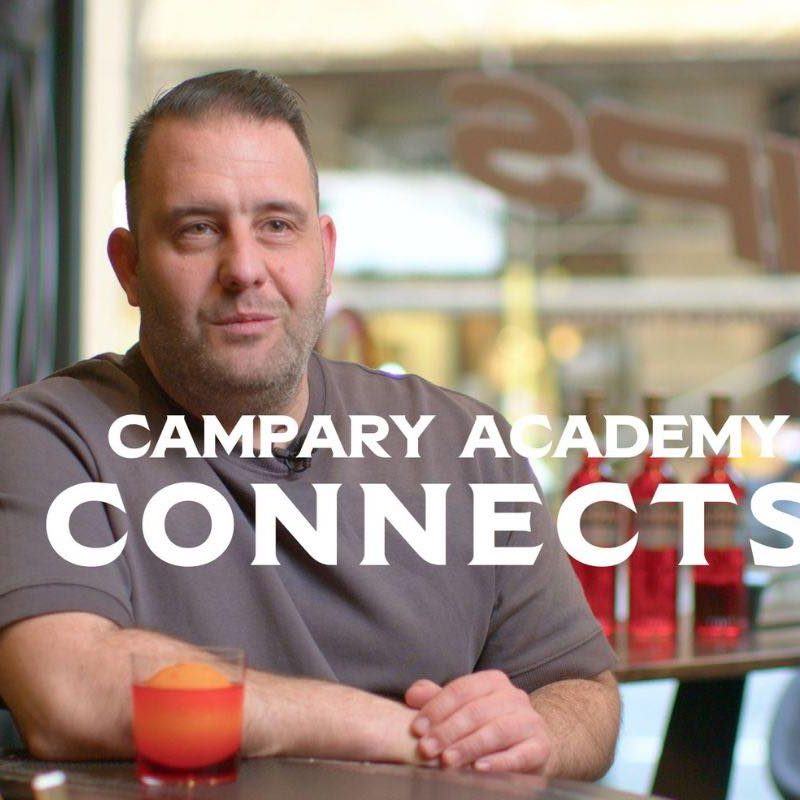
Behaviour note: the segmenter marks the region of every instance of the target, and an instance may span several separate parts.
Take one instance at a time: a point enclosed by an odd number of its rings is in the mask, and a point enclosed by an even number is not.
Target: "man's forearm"
[[[315,680],[285,677],[254,671],[248,680],[246,692],[245,734],[244,751],[249,756],[278,755],[402,762],[418,762],[417,741],[410,728],[415,712],[402,704],[352,687]]]
[[[25,621],[0,632],[0,653],[6,658],[0,668],[3,685],[11,687],[6,698],[33,753],[41,758],[74,759],[132,756],[130,669],[130,652],[161,653],[180,660],[190,660],[202,651],[192,645],[149,631],[117,628],[106,620],[85,614],[65,614]],[[402,704],[349,687],[314,680],[284,677],[251,670],[247,677],[243,750],[246,755],[297,755],[409,762],[416,759],[416,739],[409,730],[414,713]]]
[[[604,673],[591,680],[579,679],[560,681],[538,689],[530,695],[531,706],[545,719],[552,741],[553,747],[551,757],[545,769],[546,775],[594,781],[605,773],[613,761],[620,720],[619,692],[611,673]]]

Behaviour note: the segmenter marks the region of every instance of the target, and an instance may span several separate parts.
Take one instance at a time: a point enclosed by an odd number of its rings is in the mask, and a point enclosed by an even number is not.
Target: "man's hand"
[[[547,772],[553,751],[552,737],[542,716],[533,708],[528,694],[512,685],[507,676],[499,670],[488,670],[457,678],[443,688],[429,680],[417,680],[405,693],[406,704],[420,711],[412,725],[412,731],[420,737],[419,749],[423,759],[439,758],[443,766],[452,767],[471,765],[477,770],[486,771]]]
[[[420,738],[420,755],[426,759],[437,757],[443,766],[471,766],[479,770],[537,772],[545,775],[594,781],[606,772],[613,759],[620,718],[619,690],[613,675],[607,670],[593,677],[560,680],[541,687],[529,695],[513,687],[503,672],[491,670],[457,678],[442,688],[430,680],[416,681],[406,692],[406,704],[419,710],[410,730]]]

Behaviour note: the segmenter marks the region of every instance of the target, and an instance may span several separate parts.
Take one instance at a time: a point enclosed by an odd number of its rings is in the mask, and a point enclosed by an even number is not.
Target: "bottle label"
[[[706,549],[727,549],[736,547],[736,531],[738,526],[740,509],[738,505],[729,503],[706,503],[704,515],[705,543]]]
[[[681,514],[679,505],[675,503],[657,503],[655,504],[637,504],[637,513],[633,521],[633,528],[639,532],[637,547],[650,550],[660,550],[676,548],[678,543],[681,520]]]
[[[619,506],[613,503],[599,502],[588,507],[582,516],[580,526],[582,534],[588,543],[599,547],[611,547],[617,545],[619,525]]]

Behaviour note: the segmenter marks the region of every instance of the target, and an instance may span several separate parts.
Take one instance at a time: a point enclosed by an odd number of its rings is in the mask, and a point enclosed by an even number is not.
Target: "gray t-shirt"
[[[349,443],[350,414],[404,415],[412,424],[423,413],[436,416],[420,440],[420,459],[406,459],[406,441],[393,424],[383,446],[392,457],[335,458],[327,448],[315,452],[306,471],[293,472],[277,459],[221,454],[214,458],[187,458],[183,452],[168,449],[164,458],[123,459],[108,445],[108,427],[123,414],[145,414],[151,429],[129,428],[128,444],[156,441],[167,414],[182,413],[160,389],[135,346],[126,356],[106,355],[81,362],[36,384],[16,390],[0,403],[0,626],[35,615],[67,611],[95,612],[121,625],[158,630],[198,644],[244,646],[251,666],[280,673],[334,680],[398,698],[416,678],[427,677],[440,683],[479,669],[500,668],[526,691],[562,678],[592,676],[614,665],[614,655],[590,612],[544,507],[531,503],[531,533],[497,534],[498,545],[544,545],[534,566],[473,566],[471,483],[529,483],[534,480],[525,459],[479,451],[471,460],[458,458],[477,415],[494,413],[475,400],[433,385],[417,376],[393,377],[355,365],[312,356],[309,366],[310,405],[301,432],[316,414],[330,415],[343,442]],[[160,488],[183,481],[199,482],[222,493],[234,513],[233,541],[219,558],[204,566],[180,567],[167,564],[151,552],[142,535],[143,508]],[[364,565],[363,484],[385,483],[423,525],[426,518],[422,483],[447,483],[447,564],[429,565],[390,525],[386,533],[387,565]],[[254,566],[255,483],[277,483],[312,525],[316,522],[315,484],[338,483],[338,564],[318,564],[280,524],[277,533],[278,566]],[[105,567],[78,567],[57,556],[46,536],[45,519],[53,499],[65,488],[92,480],[117,484],[126,512],[95,502],[80,505],[71,516],[71,534],[85,546],[106,546],[129,532],[123,554]],[[195,546],[207,538],[210,524],[208,512],[197,503],[180,503],[169,512],[165,528],[176,545]]]

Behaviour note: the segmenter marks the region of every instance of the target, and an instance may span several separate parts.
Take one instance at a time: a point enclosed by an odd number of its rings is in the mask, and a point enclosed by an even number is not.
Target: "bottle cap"
[[[598,434],[603,432],[603,417],[602,413],[605,396],[603,392],[598,390],[584,392],[584,414],[590,429],[592,433]]]
[[[651,417],[655,415],[659,415],[663,413],[664,401],[662,395],[649,394],[644,397],[644,406],[645,414],[644,421],[652,438],[653,432],[653,425]]]
[[[664,400],[663,396],[649,394],[644,397],[645,421],[648,422],[648,427],[650,427],[650,417],[663,414],[664,412]]]
[[[731,403],[731,398],[727,395],[713,395],[710,399],[710,424],[713,430],[718,433],[725,423],[730,415]]]

